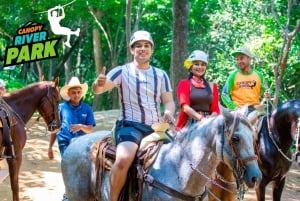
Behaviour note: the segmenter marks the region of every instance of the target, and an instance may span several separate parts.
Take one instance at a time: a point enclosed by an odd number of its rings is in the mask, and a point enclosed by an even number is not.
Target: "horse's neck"
[[[210,135],[200,136],[196,136],[188,135],[185,139],[181,139],[180,142],[165,145],[162,147],[157,159],[152,168],[154,170],[159,169],[159,172],[154,172],[150,171],[150,174],[155,173],[154,178],[163,178],[164,182],[166,180],[169,184],[178,190],[189,194],[194,195],[201,193],[207,181],[205,177],[200,174],[203,174],[209,177],[215,168],[217,164],[217,160],[216,153],[213,149],[215,149],[214,140],[214,136]]]
[[[17,93],[13,93],[4,98],[8,105],[12,106],[11,107],[18,115],[23,121],[25,123],[27,123],[37,109],[38,108],[40,99],[45,95],[39,91],[35,90],[31,90],[29,94],[28,91],[24,90]]]
[[[275,142],[278,147],[286,154],[289,150],[293,142],[293,140],[291,136],[291,124],[288,119],[289,119],[288,115],[282,115],[281,118],[274,118],[274,116],[269,117],[265,117],[262,123],[263,124],[259,134],[260,138],[260,143],[268,143],[272,145],[273,148],[274,142]],[[274,147],[274,150],[278,149]]]

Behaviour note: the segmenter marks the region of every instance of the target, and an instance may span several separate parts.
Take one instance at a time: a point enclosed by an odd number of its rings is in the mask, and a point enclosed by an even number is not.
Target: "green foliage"
[[[23,81],[19,79],[14,75],[12,70],[1,70],[0,73],[1,73],[0,78],[5,81],[6,85],[6,88],[7,92],[11,92],[22,88],[25,86]]]
[[[203,0],[194,0],[190,2],[189,29],[189,53],[195,49],[201,49],[209,54],[209,60],[208,71],[206,75],[207,79],[218,83],[220,91],[230,72],[236,68],[235,60],[231,55],[232,51],[243,44],[249,46],[256,56],[253,62],[253,66],[263,72],[272,92],[275,88],[274,69],[282,52],[281,48],[284,42],[282,36],[282,29],[287,23],[287,1],[253,0],[244,1],[232,0],[213,0],[209,1]],[[72,76],[79,76],[91,86],[96,77],[94,64],[93,29],[100,30],[104,64],[109,69],[126,61],[127,44],[125,38],[126,1],[120,0],[75,0],[31,1],[16,0],[12,1],[0,0],[0,65],[2,66],[6,46],[12,45],[12,37],[16,34],[16,30],[29,21],[44,23],[50,38],[56,37],[50,30],[46,11],[53,6],[70,4],[65,7],[66,18],[62,20],[61,24],[72,29],[80,27],[83,38],[82,42],[75,50],[68,61]],[[172,1],[163,0],[159,1],[143,0],[141,6],[141,14],[138,28],[150,31],[153,37],[155,45],[154,53],[151,64],[165,70],[170,74],[170,57],[172,49],[173,19],[172,8]],[[300,98],[299,80],[300,70],[299,54],[300,50],[300,37],[298,33],[293,42],[289,53],[288,66],[282,82],[280,97],[281,101]],[[33,62],[28,65],[18,65],[13,71],[1,70],[1,77],[8,81],[9,89],[13,90],[24,86],[39,79],[37,65]],[[69,51],[62,48],[62,43],[67,39],[63,36],[58,46],[59,58],[50,60],[44,60],[39,62],[46,79],[52,79],[58,65]],[[293,30],[300,17],[300,5],[297,1],[293,1],[290,17],[288,32]],[[97,19],[103,26],[113,47],[113,52],[110,52],[106,38],[91,14],[90,9],[100,12]],[[103,94],[101,110],[111,107],[112,93]],[[136,22],[136,17],[138,10],[138,0],[133,0],[131,17],[133,30]],[[66,76],[62,68],[59,75],[61,87],[66,83]],[[90,90],[84,100],[91,104],[95,96]],[[71,37],[71,45],[76,41],[77,37]],[[187,74],[181,77],[186,78]],[[274,7],[271,2],[275,2]]]

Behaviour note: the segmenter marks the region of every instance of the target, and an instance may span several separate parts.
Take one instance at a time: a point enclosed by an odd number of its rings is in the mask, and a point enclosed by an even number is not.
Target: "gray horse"
[[[244,170],[242,176],[248,187],[252,188],[261,179],[262,175],[258,166],[253,146],[253,139],[254,131],[249,122],[243,115],[235,114],[231,113],[227,110],[223,110],[221,115],[211,117],[200,123],[195,124],[188,129],[182,132],[175,141],[167,144],[163,144],[159,152],[156,160],[146,174],[156,182],[150,183],[147,179],[144,183],[142,193],[142,200],[147,201],[167,201],[196,200],[205,190],[205,186],[220,160],[224,161],[235,172],[237,167]],[[102,131],[80,137],[67,148],[62,159],[62,172],[67,196],[70,201],[109,201],[109,171],[105,172],[102,182],[98,189],[100,196],[96,196],[94,187],[95,171],[95,164],[91,161],[90,152],[94,142],[110,134],[110,131]]]

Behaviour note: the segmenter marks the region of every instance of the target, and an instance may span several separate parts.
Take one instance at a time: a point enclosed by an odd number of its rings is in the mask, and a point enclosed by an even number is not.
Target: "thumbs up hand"
[[[97,86],[101,87],[105,85],[106,81],[106,74],[105,76],[106,71],[106,67],[103,67],[100,74],[98,76],[96,81],[97,85]]]

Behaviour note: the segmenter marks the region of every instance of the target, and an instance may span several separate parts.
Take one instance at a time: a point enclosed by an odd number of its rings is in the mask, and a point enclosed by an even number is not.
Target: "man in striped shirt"
[[[122,114],[121,119],[117,121],[114,137],[117,145],[116,154],[116,159],[111,170],[110,181],[110,197],[111,201],[117,201],[122,188],[125,183],[128,171],[134,159],[140,143],[143,138],[153,132],[151,125],[155,123],[173,121],[173,117],[175,110],[175,105],[173,99],[170,81],[168,75],[162,70],[150,65],[150,60],[153,53],[154,43],[149,32],[145,31],[136,31],[131,37],[129,45],[131,53],[133,56],[133,61],[124,65],[115,67],[105,76],[105,66],[93,84],[93,91],[97,94],[101,94],[116,87],[118,88]],[[162,102],[164,106],[164,115],[161,116],[160,106]]]

